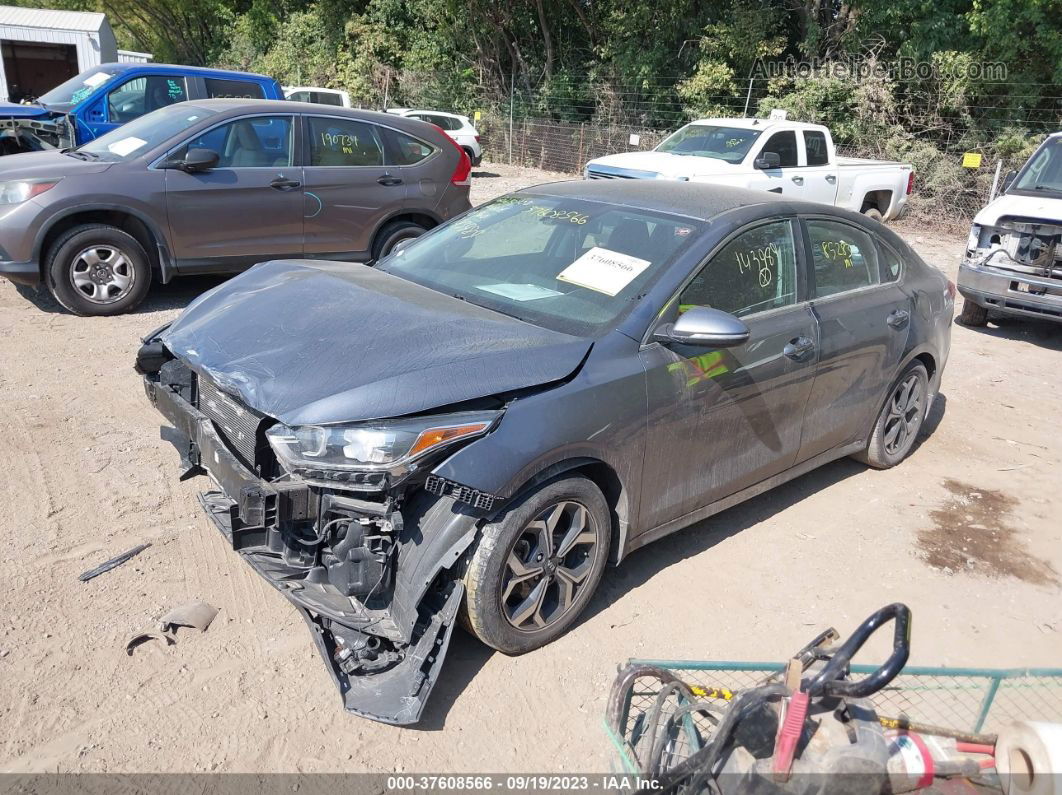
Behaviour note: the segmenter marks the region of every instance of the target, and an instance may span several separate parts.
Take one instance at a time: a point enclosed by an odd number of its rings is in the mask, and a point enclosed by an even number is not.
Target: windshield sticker
[[[92,88],[97,87],[110,79],[112,75],[105,72],[98,72],[92,75],[91,75],[83,81],[83,85]]]
[[[519,302],[535,300],[543,298],[562,296],[562,292],[530,283],[519,284],[515,283],[497,283],[499,284],[478,285],[477,289],[502,296]]]
[[[612,296],[615,296],[651,265],[649,261],[618,252],[599,247],[593,247],[557,275],[556,279]]]
[[[130,154],[148,143],[144,140],[134,136],[130,136],[110,144],[107,147],[110,152],[119,156],[125,156]]]

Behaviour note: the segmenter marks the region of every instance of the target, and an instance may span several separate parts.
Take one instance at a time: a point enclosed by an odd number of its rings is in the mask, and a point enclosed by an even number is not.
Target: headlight
[[[266,432],[269,443],[286,471],[312,479],[319,479],[315,473],[325,472],[334,473],[322,478],[330,481],[343,480],[337,473],[388,470],[409,470],[414,461],[427,454],[454,443],[484,434],[496,423],[502,412],[466,412],[404,420],[387,420],[339,426],[303,426],[292,428],[278,423]]]
[[[967,251],[973,251],[979,246],[981,227],[977,224],[973,224],[970,230],[967,243]]]
[[[57,178],[49,180],[28,180],[0,182],[0,205],[12,205],[22,203],[48,190],[58,184]]]

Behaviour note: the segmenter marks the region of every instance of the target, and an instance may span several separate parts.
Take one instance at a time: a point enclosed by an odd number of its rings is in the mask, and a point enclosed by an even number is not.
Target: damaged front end
[[[43,109],[36,115],[8,115],[0,107],[0,155],[56,149],[70,148],[75,145],[73,124],[69,115],[49,112]],[[15,106],[21,111],[28,106]]]
[[[430,439],[384,439],[378,426],[361,435],[334,428],[291,429],[255,411],[171,355],[156,336],[144,344],[136,360],[150,400],[176,429],[171,439],[181,452],[185,477],[207,473],[216,485],[199,498],[210,517],[243,558],[294,604],[304,618],[349,711],[379,721],[398,724],[416,723],[439,674],[464,592],[457,564],[475,538],[478,521],[496,506],[494,497],[465,489],[430,474],[431,454],[399,457],[397,463],[381,460],[388,440],[408,452],[415,444],[430,445],[453,428],[434,428]],[[370,458],[366,465],[344,469],[327,460],[338,443],[348,458]],[[465,437],[490,430],[488,423]],[[408,422],[402,429],[415,432]]]
[[[966,299],[986,308],[1062,321],[1062,221],[1009,216],[1003,216],[988,224],[973,224],[957,280],[958,290]]]

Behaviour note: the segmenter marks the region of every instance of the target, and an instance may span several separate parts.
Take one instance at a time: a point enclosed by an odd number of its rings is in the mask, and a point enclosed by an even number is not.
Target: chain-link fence
[[[1062,722],[1062,669],[1007,670],[909,667],[870,698],[879,719],[886,726],[921,724],[971,734],[996,733],[1015,721]],[[779,680],[785,666],[776,663],[690,662],[634,660],[629,665],[663,668],[687,685],[695,697],[712,706],[714,715],[693,711],[676,723],[674,734],[668,740],[666,768],[673,767],[710,740],[717,724],[737,692]],[[618,696],[619,714],[617,744],[629,772],[637,771],[640,751],[659,738],[650,736],[653,728],[668,724],[668,717],[688,706],[688,701],[675,692],[668,694],[657,676],[647,675],[635,677]],[[876,666],[852,665],[853,678],[873,672]]]
[[[916,172],[915,189],[908,206],[911,217],[962,229],[988,201],[995,183],[1020,166],[1044,136],[1062,128],[1062,86],[993,85],[990,92],[966,98],[922,90],[852,93],[804,90],[798,80],[788,93],[772,94],[767,81],[750,81],[746,94],[696,98],[696,110],[676,96],[674,79],[646,80],[635,89],[607,92],[600,97],[577,99],[515,91],[510,96],[484,102],[478,123],[487,160],[575,175],[580,174],[588,161],[608,154],[650,150],[690,119],[707,116],[765,116],[775,107],[785,107],[791,120],[823,123],[830,127],[840,156],[911,162]]]

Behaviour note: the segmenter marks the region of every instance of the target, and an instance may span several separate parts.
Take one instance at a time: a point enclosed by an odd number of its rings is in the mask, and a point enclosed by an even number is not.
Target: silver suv
[[[467,154],[439,129],[415,119],[297,102],[245,100],[206,100],[181,103],[150,113],[76,149],[18,154],[0,160],[0,274],[17,283],[46,286],[63,306],[80,315],[112,315],[129,311],[143,300],[153,278],[165,283],[178,275],[238,272],[264,260],[287,256],[370,263],[386,255],[395,246],[469,209],[470,163]]]

